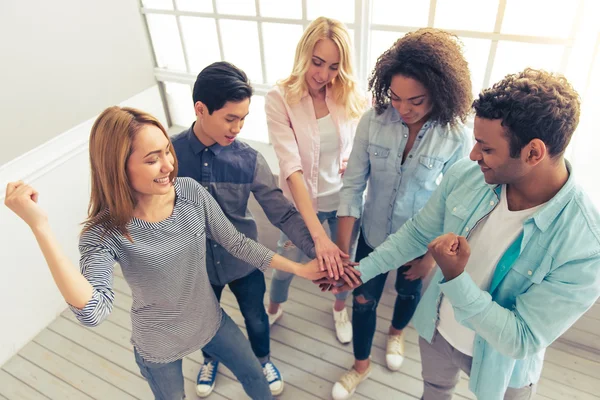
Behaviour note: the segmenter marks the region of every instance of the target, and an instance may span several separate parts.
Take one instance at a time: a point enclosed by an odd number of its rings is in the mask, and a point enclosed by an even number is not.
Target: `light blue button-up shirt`
[[[457,321],[475,331],[470,388],[479,399],[502,400],[507,387],[520,388],[539,381],[545,349],[592,306],[600,294],[600,214],[574,180],[571,168],[567,162],[570,178],[555,196],[524,222],[520,246],[510,246],[500,261],[511,259],[510,268],[497,268],[494,278],[500,274],[501,279],[490,292],[480,289],[466,272],[451,281],[444,282],[442,273],[438,268],[414,315],[413,323],[420,336],[430,342],[435,335],[441,298],[445,295],[452,304]],[[470,160],[461,160],[449,170],[425,207],[359,264],[363,282],[423,254],[429,241],[447,232],[465,235],[498,204],[500,187],[486,184],[479,166]]]
[[[438,185],[442,174],[452,165],[470,152],[472,145],[472,132],[462,125],[452,126],[426,122],[418,134],[412,147],[403,164],[402,157],[407,143],[409,131],[394,107],[389,107],[379,116],[372,108],[363,115],[358,125],[353,147],[343,179],[343,187],[340,193],[340,204],[337,215],[342,216],[362,217],[362,231],[367,244],[373,248],[382,243],[390,234],[395,232],[424,206]],[[368,188],[363,215],[363,195],[368,182]]]

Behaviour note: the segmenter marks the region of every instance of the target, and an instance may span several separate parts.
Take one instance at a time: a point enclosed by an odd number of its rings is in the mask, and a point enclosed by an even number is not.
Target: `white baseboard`
[[[48,214],[52,228],[64,252],[77,269],[79,255],[77,246],[81,223],[86,217],[90,186],[88,140],[94,117],[0,167],[0,205],[4,199],[6,183],[10,181],[23,180],[36,188],[40,194],[38,203]],[[34,238],[27,226],[3,204],[0,208],[0,253],[2,257],[2,278],[0,282],[0,323],[3,328],[0,337],[0,366],[30,341],[65,309],[66,305],[55,284]],[[158,87],[154,86],[124,101],[120,105],[138,108],[150,113],[159,119],[166,126],[166,119]]]

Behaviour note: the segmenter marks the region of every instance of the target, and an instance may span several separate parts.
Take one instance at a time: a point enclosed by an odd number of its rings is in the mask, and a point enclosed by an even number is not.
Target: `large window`
[[[564,73],[582,95],[583,109],[580,127],[569,149],[568,155],[588,189],[600,205],[600,192],[592,182],[592,157],[600,151],[600,140],[594,130],[591,114],[600,110],[600,35],[599,30],[600,2],[595,0],[277,0],[141,0],[141,11],[145,16],[156,59],[156,77],[163,85],[171,124],[188,126],[194,119],[191,96],[191,87],[198,72],[207,65],[218,60],[227,60],[244,69],[252,81],[256,93],[242,138],[268,142],[262,97],[276,81],[286,77],[291,70],[296,43],[304,28],[315,18],[322,15],[340,20],[346,24],[353,39],[357,77],[364,86],[378,56],[405,33],[426,26],[438,27],[456,33],[463,42],[472,73],[474,94],[508,74],[517,72],[528,66]]]

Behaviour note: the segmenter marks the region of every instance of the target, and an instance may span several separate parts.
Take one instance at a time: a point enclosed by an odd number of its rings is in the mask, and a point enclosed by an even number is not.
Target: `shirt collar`
[[[195,124],[195,121],[191,126],[186,133],[187,138],[191,148],[196,155],[200,154],[203,151],[207,148],[215,155],[219,154],[224,147],[216,143],[212,145],[208,146],[204,145],[197,137],[194,132],[193,128]]]
[[[567,181],[555,196],[551,199],[532,216],[537,226],[542,232],[550,227],[566,205],[573,197],[576,187],[575,179],[574,178],[571,164],[565,159],[566,166],[569,176]]]
[[[569,177],[567,181],[555,196],[551,199],[531,216],[527,221],[533,221],[542,232],[546,231],[553,223],[569,201],[573,198],[574,192],[576,188],[576,184],[573,176],[572,167],[569,161],[565,159],[566,167],[569,173]],[[496,194],[500,198],[502,187],[502,185],[491,184],[489,186]]]
[[[390,118],[390,122],[400,122],[404,125],[402,126],[407,126],[402,119],[400,115],[396,109],[390,104],[388,105],[392,110],[392,114]],[[425,122],[425,123],[419,132],[419,136],[423,136],[424,133],[433,125],[433,121],[429,120]]]

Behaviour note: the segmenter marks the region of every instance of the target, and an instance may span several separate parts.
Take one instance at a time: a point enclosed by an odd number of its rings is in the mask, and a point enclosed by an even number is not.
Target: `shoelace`
[[[213,362],[209,362],[209,363],[203,365],[201,369],[200,376],[200,381],[211,381],[214,367],[215,364]]]
[[[351,391],[360,381],[361,377],[359,373],[353,367],[352,369],[345,374],[344,374],[340,380],[341,385],[349,391]]]
[[[269,383],[279,378],[275,370],[273,363],[269,362],[263,367],[263,371],[265,375],[267,380]]]
[[[388,352],[399,354],[401,352],[402,342],[402,337],[400,336],[393,336],[391,340],[388,341],[388,345],[387,348]]]
[[[337,325],[343,325],[349,322],[347,312],[340,312],[342,313],[338,314],[339,319],[336,319],[335,324]]]

